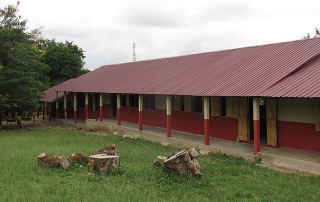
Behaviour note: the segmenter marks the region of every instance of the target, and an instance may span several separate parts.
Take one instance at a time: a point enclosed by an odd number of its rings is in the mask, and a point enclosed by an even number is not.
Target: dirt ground
[[[2,124],[0,127],[0,132],[13,131],[23,131],[38,130],[51,129],[55,130],[68,129],[74,130],[77,128],[69,126],[54,123],[50,123],[47,121],[45,121],[40,117],[33,121],[25,121],[23,120],[21,124],[21,128],[18,128],[17,123],[14,122],[8,123],[4,120],[3,119]]]

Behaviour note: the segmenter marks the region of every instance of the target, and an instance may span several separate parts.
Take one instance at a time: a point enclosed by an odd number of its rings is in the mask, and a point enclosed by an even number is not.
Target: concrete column
[[[56,91],[56,119],[60,118],[59,117],[59,109],[58,100],[59,102],[58,97],[58,91]]]
[[[48,103],[47,102],[43,103],[45,104],[44,109],[44,114],[47,115],[48,115]]]
[[[121,95],[119,94],[117,94],[117,116],[118,126],[121,126]]]
[[[45,120],[45,103],[47,102],[43,102],[42,105],[42,112],[43,120]]]
[[[92,110],[96,111],[97,109],[96,95],[95,93],[92,93]]]
[[[64,94],[64,119],[67,119],[67,96],[65,91]]]
[[[142,124],[142,118],[143,104],[143,95],[139,94],[139,131],[142,131],[142,127],[143,129]]]
[[[74,97],[74,123],[77,123],[77,93],[73,93]]]
[[[49,122],[51,122],[51,103],[49,103],[48,106],[48,112]]]
[[[204,109],[204,139],[205,145],[210,145],[209,132],[209,113],[210,115],[209,108],[209,96],[208,98],[207,96],[203,98],[204,106],[203,111]]]
[[[37,105],[37,111],[36,109],[37,114],[37,118],[39,118],[39,105]]]
[[[88,93],[85,93],[85,111],[86,115],[85,116],[87,120],[89,118],[89,114],[88,101],[89,100],[88,97]]]
[[[172,108],[171,110],[172,96],[170,95],[168,95],[166,99],[166,103],[167,115],[167,137],[171,137],[171,114]]]
[[[104,94],[100,93],[100,122],[103,122],[103,95]]]
[[[254,155],[256,155],[259,151],[260,153],[260,120],[259,103],[259,98],[253,98],[253,113],[254,131]]]

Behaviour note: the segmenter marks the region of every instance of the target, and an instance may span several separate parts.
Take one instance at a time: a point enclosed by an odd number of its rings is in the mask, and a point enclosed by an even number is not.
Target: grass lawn
[[[199,163],[201,167],[202,177],[197,178],[177,176],[169,173],[164,168],[153,167],[153,161],[158,155],[167,156],[182,149],[171,147],[166,147],[147,141],[130,139],[112,135],[100,136],[81,131],[71,130],[56,130],[47,129],[43,130],[0,132],[0,201],[115,201],[248,201],[320,201],[320,177],[302,176],[295,174],[283,173],[256,166],[241,159],[221,154],[211,154],[199,157]],[[60,168],[40,167],[37,163],[37,157],[40,153],[45,152],[55,155],[65,156],[76,152],[88,155],[94,151],[111,144],[116,144],[120,157],[120,173],[109,176],[99,174],[89,175],[87,165],[72,165],[68,171]]]

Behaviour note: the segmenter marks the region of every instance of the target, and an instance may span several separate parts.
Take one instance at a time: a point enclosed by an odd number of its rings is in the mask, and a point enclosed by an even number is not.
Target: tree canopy
[[[316,27],[315,30],[315,34],[314,32],[313,38],[320,37],[320,29]],[[310,33],[306,33],[308,34],[303,38],[305,39],[312,38]]]
[[[49,79],[45,76],[48,72],[50,68],[44,63],[42,54],[38,48],[37,41],[41,34],[39,28],[28,32],[26,26],[27,21],[22,19],[18,14],[19,8],[19,1],[16,6],[9,5],[3,9],[0,9],[0,90],[0,105],[1,110],[7,110],[9,109],[17,111],[34,108],[37,106],[37,99],[41,96],[43,91],[47,88]]]
[[[56,42],[54,38],[51,40],[44,40],[41,44],[41,48],[43,51],[45,62],[47,65],[51,67],[50,72],[49,70],[48,76],[50,79],[50,86],[54,86],[60,83],[69,79],[77,77],[90,71],[83,68],[85,63],[84,61],[85,57],[84,55],[84,51],[72,42],[66,40],[64,43],[60,42]]]
[[[30,31],[26,27],[27,22],[19,14],[19,2],[15,5],[9,5],[4,8],[0,8],[0,125],[1,123],[1,112],[4,110],[9,110],[13,112],[21,112],[27,110],[38,108],[38,99],[43,96],[43,92],[51,86],[55,85],[71,78],[77,77],[90,71],[83,68],[84,64],[84,51],[72,42],[66,41],[63,43],[53,40],[44,39],[41,35],[41,27]]]

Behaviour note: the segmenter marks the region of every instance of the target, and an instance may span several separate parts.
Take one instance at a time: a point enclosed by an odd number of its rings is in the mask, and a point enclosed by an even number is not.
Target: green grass
[[[279,172],[256,166],[241,159],[221,154],[211,154],[199,157],[199,163],[201,167],[202,177],[197,178],[178,176],[171,174],[165,169],[153,166],[153,161],[158,155],[167,156],[182,149],[166,147],[148,141],[125,138],[112,135],[104,136],[91,135],[85,132],[66,130],[35,130],[28,132],[0,132],[0,201],[140,201],[273,201],[320,201],[320,178]],[[45,152],[55,155],[65,156],[76,152],[88,155],[94,151],[111,144],[115,144],[120,154],[120,173],[109,176],[99,174],[89,175],[86,165],[73,165],[68,171],[60,168],[40,167],[37,163],[37,157],[40,153]]]

